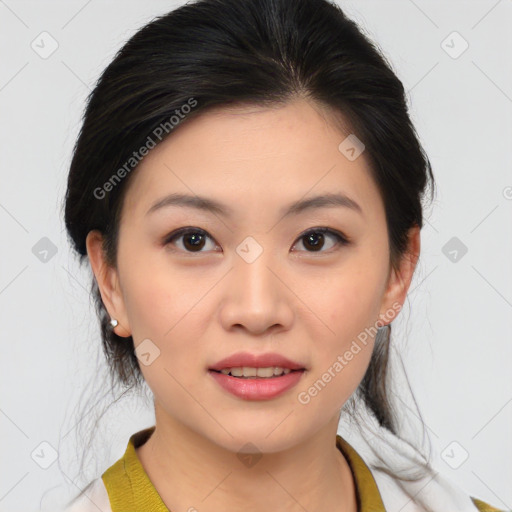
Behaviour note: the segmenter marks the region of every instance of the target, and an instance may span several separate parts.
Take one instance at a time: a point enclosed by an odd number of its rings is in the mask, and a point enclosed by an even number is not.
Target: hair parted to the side
[[[407,248],[409,228],[423,225],[423,200],[428,184],[434,192],[434,179],[430,164],[410,119],[404,87],[376,46],[338,6],[326,0],[202,0],[191,2],[152,20],[128,40],[102,74],[89,97],[70,166],[65,204],[65,223],[70,241],[82,264],[87,257],[85,239],[90,230],[97,229],[103,233],[105,255],[110,265],[116,267],[119,220],[124,198],[136,166],[130,158],[151,139],[157,143],[172,135],[171,129],[161,138],[154,136],[173,117],[184,123],[214,107],[229,107],[244,104],[277,107],[299,98],[307,98],[330,112],[345,134],[353,133],[364,143],[373,178],[383,198],[390,243],[390,267],[396,269]],[[356,393],[343,410],[353,414],[352,405],[359,401],[377,420],[382,427],[399,436],[397,420],[389,390],[390,327],[379,332],[368,369]],[[131,389],[140,388],[143,380],[131,338],[120,337],[113,332],[94,277],[91,286],[101,327],[103,347],[114,384]],[[112,183],[112,176],[123,167],[122,179]]]

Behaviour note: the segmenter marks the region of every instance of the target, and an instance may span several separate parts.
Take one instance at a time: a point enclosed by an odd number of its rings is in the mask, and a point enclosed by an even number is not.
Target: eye
[[[321,251],[325,243],[326,234],[335,240],[335,244],[343,245],[347,245],[351,242],[346,236],[339,232],[328,228],[322,227],[324,228],[314,228],[302,234],[299,238],[299,240],[305,240],[302,245],[312,248],[312,250],[306,252],[330,252],[328,251]]]
[[[187,227],[189,228],[182,228],[172,233],[164,242],[165,245],[170,244],[179,239],[183,239],[182,246],[186,252],[201,252],[201,250],[205,245],[205,241],[207,238],[211,240],[213,239],[203,230],[198,228]]]
[[[180,250],[187,252],[206,252],[200,250],[205,247],[205,240],[214,240],[205,231],[199,228],[187,227],[178,230],[172,233],[164,241],[164,245],[175,244],[177,240],[182,240]],[[338,244],[342,246],[350,244],[350,239],[341,233],[329,228],[321,227],[323,228],[314,228],[309,230],[301,235],[298,240],[302,241],[304,238],[303,247],[313,248],[305,252],[330,252],[328,251],[321,251],[325,244],[326,235],[335,241],[333,245]]]

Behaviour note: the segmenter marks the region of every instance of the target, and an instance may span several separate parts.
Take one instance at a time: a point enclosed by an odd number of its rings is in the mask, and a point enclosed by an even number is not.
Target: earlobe
[[[91,230],[86,237],[86,246],[89,259],[101,296],[104,305],[111,318],[115,318],[118,322],[117,326],[113,328],[118,335],[124,337],[129,337],[131,333],[125,309],[124,301],[119,284],[117,271],[106,263],[103,247],[103,235],[97,230]]]
[[[412,280],[419,256],[421,243],[419,226],[415,226],[409,229],[408,240],[408,249],[401,259],[399,270],[391,269],[386,291],[382,302],[382,306],[379,317],[383,326],[389,324],[403,306]]]

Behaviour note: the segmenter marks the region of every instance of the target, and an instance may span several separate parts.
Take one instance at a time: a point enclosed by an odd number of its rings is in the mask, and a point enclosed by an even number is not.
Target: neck
[[[145,471],[169,510],[200,510],[204,512],[245,510],[251,512],[278,508],[286,512],[296,512],[330,510],[356,512],[357,506],[354,481],[348,463],[335,444],[339,413],[327,425],[299,444],[285,450],[251,457],[230,451],[192,430],[188,426],[162,414],[155,403],[156,419],[156,429],[147,442],[135,450]]]

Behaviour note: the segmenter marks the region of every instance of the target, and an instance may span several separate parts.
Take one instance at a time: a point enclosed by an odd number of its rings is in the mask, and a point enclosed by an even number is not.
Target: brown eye
[[[350,240],[340,232],[327,228],[314,228],[304,233],[298,238],[301,240],[306,251],[311,253],[318,252],[328,252],[337,245],[343,246],[349,244]],[[209,249],[203,251],[209,240],[214,240],[207,232],[199,228],[187,227],[175,231],[164,240],[164,245],[175,245],[180,251],[191,253],[198,253],[205,252]],[[330,239],[334,241],[327,250],[323,250]],[[218,246],[214,242],[212,249]]]
[[[327,235],[336,241],[335,242],[341,245],[347,245],[349,242],[347,238],[340,233],[328,228],[317,228],[310,230],[299,237],[299,240],[303,240],[303,245],[307,250],[307,252],[328,252],[330,250],[322,251],[325,245],[326,235]]]
[[[182,239],[181,245],[185,252],[205,252],[201,250],[206,246],[206,240],[211,238],[205,231],[198,228],[182,228],[168,237],[164,243],[165,245],[174,244],[176,240]]]

